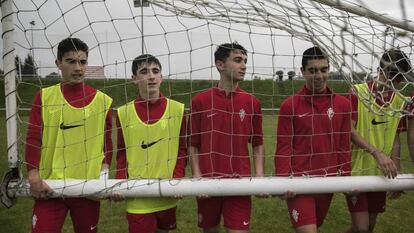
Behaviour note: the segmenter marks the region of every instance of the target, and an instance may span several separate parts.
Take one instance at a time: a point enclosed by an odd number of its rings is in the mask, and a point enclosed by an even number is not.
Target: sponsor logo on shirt
[[[295,209],[293,209],[292,213],[292,217],[296,223],[297,221],[298,223],[299,213],[296,209]]]
[[[208,114],[207,117],[208,118],[209,118],[217,114],[217,112],[213,112],[215,113]]]
[[[299,118],[301,118],[310,114],[308,111],[307,113],[301,114],[298,115]]]
[[[96,224],[95,226],[91,226],[90,229],[92,231],[93,231],[97,228]]]
[[[389,121],[377,121],[374,119],[376,118],[372,119],[371,123],[374,125],[377,125],[386,123]]]
[[[332,107],[329,107],[327,111],[327,113],[329,120],[333,120],[332,119],[334,115],[334,111],[333,111]]]
[[[61,130],[67,130],[69,129],[79,127],[84,125],[65,125],[64,122],[62,122],[59,127]]]
[[[243,221],[243,225],[245,226],[249,225],[249,221]]]
[[[154,145],[163,139],[162,137],[161,139],[159,139],[155,141],[145,144],[144,141],[142,141],[141,146],[142,149],[147,149],[152,146]]]
[[[239,114],[240,120],[243,122],[244,119],[246,114],[245,110],[242,108],[241,110],[240,108]]]

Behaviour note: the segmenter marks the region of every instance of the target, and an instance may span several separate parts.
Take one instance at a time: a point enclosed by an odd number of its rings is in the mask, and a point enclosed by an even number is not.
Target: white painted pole
[[[282,194],[289,190],[299,194],[330,193],[346,192],[354,190],[358,190],[362,192],[385,191],[414,190],[414,174],[404,174],[398,176],[394,179],[390,179],[380,176],[359,176],[337,177],[319,177],[315,178],[297,177],[293,178],[281,177],[251,178],[227,179],[192,179],[170,180],[143,179],[141,180],[87,180],[45,180],[48,185],[55,191],[54,197],[71,197],[88,196],[101,198],[109,196],[113,193],[120,193],[126,197],[195,196],[203,194],[211,196],[254,195],[262,193],[266,193],[276,195]],[[23,183],[10,185],[8,190],[9,196],[30,196],[29,183],[25,180]]]
[[[12,168],[18,168],[18,154],[17,131],[17,115],[16,92],[15,74],[14,51],[15,50],[14,45],[14,29],[13,18],[14,14],[13,9],[13,5],[11,0],[6,0],[1,3],[1,9],[3,18],[1,19],[3,32],[2,36],[3,42],[3,68],[5,76],[4,78],[5,86],[5,95],[6,117],[7,139],[7,152],[9,167]]]

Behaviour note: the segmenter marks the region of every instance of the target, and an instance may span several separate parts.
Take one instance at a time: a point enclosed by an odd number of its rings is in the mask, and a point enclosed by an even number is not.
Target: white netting
[[[392,20],[384,16],[381,23],[372,19],[378,19],[375,12],[365,9],[357,3],[346,1],[336,4],[325,1],[150,1],[149,7],[135,7],[131,1],[73,1],[69,2],[51,1],[36,1],[26,2],[14,1],[14,13],[15,53],[22,61],[16,63],[18,88],[31,91],[18,91],[18,108],[27,108],[31,106],[33,93],[41,88],[57,82],[59,75],[54,63],[57,45],[61,39],[69,36],[82,38],[90,47],[87,79],[92,85],[113,97],[115,109],[137,97],[137,91],[130,81],[131,61],[142,52],[152,54],[159,58],[163,66],[164,82],[162,92],[168,97],[185,103],[188,109],[191,98],[200,91],[213,86],[219,78],[213,60],[213,54],[218,44],[235,40],[247,49],[249,62],[246,77],[247,82],[242,83],[242,87],[260,99],[264,110],[265,129],[267,124],[274,124],[281,101],[298,90],[301,85],[300,61],[303,50],[313,45],[320,46],[329,55],[331,66],[331,78],[337,81],[330,84],[335,91],[345,94],[352,85],[376,77],[378,61],[384,50],[391,48],[400,48],[411,58],[412,42],[411,21],[399,19]],[[275,132],[265,132],[265,141],[269,144],[266,156],[271,159]],[[395,88],[398,93],[408,94],[411,82],[407,80]],[[20,117],[20,141],[25,143],[24,130],[28,124],[26,117]],[[369,106],[373,105],[369,98],[362,100]],[[266,175],[274,174],[272,170],[266,169]]]
[[[192,98],[198,93],[214,86],[220,78],[214,63],[214,52],[221,43],[236,41],[248,50],[247,73],[241,87],[259,98],[262,104],[265,153],[266,162],[265,176],[274,176],[273,162],[275,149],[277,118],[281,102],[301,88],[304,82],[300,72],[302,52],[313,45],[323,48],[330,60],[331,68],[331,81],[327,84],[335,91],[345,95],[354,84],[367,81],[377,76],[377,69],[381,55],[386,49],[398,48],[405,52],[410,60],[413,56],[413,23],[408,17],[413,4],[409,1],[394,2],[389,9],[381,10],[380,3],[371,0],[374,5],[365,5],[364,1],[343,0],[339,1],[285,0],[272,1],[226,0],[164,0],[150,0],[148,8],[135,7],[133,0],[86,1],[34,1],[14,0],[12,12],[14,35],[13,52],[22,62],[13,61],[17,83],[18,135],[7,147],[12,155],[16,140],[20,150],[19,159],[9,156],[12,166],[20,166],[23,171],[27,164],[22,150],[25,146],[29,112],[34,94],[40,89],[59,82],[59,72],[54,62],[58,43],[65,37],[77,37],[87,43],[90,49],[88,75],[86,83],[111,96],[114,100],[113,107],[117,108],[136,98],[138,90],[131,80],[131,65],[134,58],[143,53],[153,54],[161,61],[164,80],[161,90],[166,97],[182,102],[188,110]],[[402,173],[408,173],[414,170],[410,163],[406,143],[402,139]],[[399,93],[409,97],[413,80],[407,79],[393,89]],[[114,179],[117,147],[115,143],[110,177]],[[368,98],[362,101],[372,109],[373,102]],[[126,190],[133,188],[135,183],[128,182]],[[404,109],[396,109],[392,112],[409,113]],[[84,186],[81,185],[79,196],[84,195]],[[191,177],[191,170],[187,168],[187,176]],[[383,15],[384,10],[389,10],[389,15]],[[105,186],[103,192],[113,188]],[[149,181],[138,186],[144,186],[153,181]],[[6,96],[14,92],[6,90]],[[2,13],[3,20],[9,16]],[[7,114],[6,119],[14,119]],[[6,73],[11,71],[5,68]]]

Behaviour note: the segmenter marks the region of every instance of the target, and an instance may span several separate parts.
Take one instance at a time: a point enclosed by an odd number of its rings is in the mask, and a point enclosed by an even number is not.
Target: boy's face
[[[329,74],[329,64],[327,59],[314,59],[312,60],[308,60],[306,67],[302,67],[301,69],[303,76],[305,79],[305,84],[307,88],[315,93],[323,93],[325,90],[327,85],[326,85]]]
[[[380,83],[378,84],[384,88],[384,90],[396,89],[394,88],[399,85],[399,84],[404,78],[403,79],[402,74],[399,73],[398,70],[390,70],[386,69],[378,68],[378,76]]]
[[[221,76],[223,76],[235,82],[243,81],[246,73],[246,71],[247,55],[243,54],[241,50],[236,49],[236,50],[231,51],[228,58],[223,62],[224,61],[217,61],[216,64],[217,68],[221,74]]]
[[[138,86],[141,97],[145,98],[152,97],[158,97],[159,93],[160,86],[162,81],[162,76],[160,68],[156,63],[150,63],[150,64],[143,62],[138,68],[136,72],[136,75],[132,75],[133,80]]]
[[[88,57],[86,53],[83,51],[71,51],[64,53],[64,54],[61,60],[56,60],[55,62],[60,71],[61,71],[63,82],[72,85],[83,82],[84,78],[85,71],[88,63],[87,61]]]

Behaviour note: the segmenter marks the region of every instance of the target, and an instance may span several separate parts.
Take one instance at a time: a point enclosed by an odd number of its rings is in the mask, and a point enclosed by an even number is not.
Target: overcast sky
[[[385,28],[381,24],[359,17],[351,18],[348,27],[356,36],[351,33],[340,34],[341,22],[338,18],[342,16],[341,12],[325,7],[320,12],[309,0],[297,1],[279,0],[279,6],[272,1],[257,1],[239,0],[237,5],[234,0],[221,1],[211,0],[211,8],[197,5],[187,5],[174,1],[155,1],[152,7],[144,9],[145,52],[160,56],[164,68],[163,73],[170,78],[202,78],[217,77],[213,63],[213,53],[217,44],[236,40],[249,50],[249,79],[255,76],[272,77],[276,70],[298,70],[300,66],[300,56],[304,49],[312,45],[311,41],[332,49],[332,54],[340,54],[344,51],[358,56],[343,56],[334,61],[340,64],[345,61],[353,70],[364,70],[375,69],[376,63],[372,56],[372,52],[379,53],[384,47],[401,46],[411,58],[410,37],[394,37],[390,31],[385,35]],[[130,61],[141,53],[141,9],[133,7],[133,0],[109,0],[99,3],[95,1],[79,4],[79,0],[74,1],[15,0],[16,52],[22,59],[28,52],[33,39],[35,60],[43,77],[54,70],[54,56],[57,48],[51,49],[63,38],[72,34],[88,43],[91,48],[89,65],[104,65],[107,76],[130,77]],[[414,0],[367,0],[361,1],[353,0],[343,2],[363,4],[380,14],[402,19],[405,14],[408,19],[414,21]],[[301,7],[310,17],[301,19],[294,17],[297,7]],[[271,16],[249,9],[248,2],[252,2],[267,12]],[[171,12],[167,3],[174,3],[186,12]],[[227,19],[219,14],[229,14],[233,21]],[[303,24],[309,25],[308,31],[304,29]],[[202,14],[205,19],[196,19]],[[33,27],[28,23],[35,20]],[[228,7],[228,11],[223,11],[224,7]],[[334,17],[318,17],[329,15]],[[406,7],[401,9],[401,3]]]

